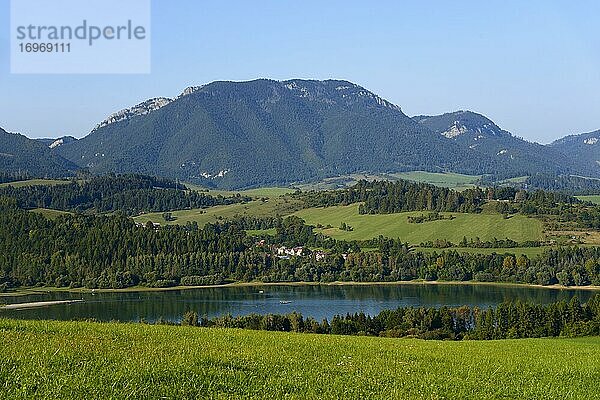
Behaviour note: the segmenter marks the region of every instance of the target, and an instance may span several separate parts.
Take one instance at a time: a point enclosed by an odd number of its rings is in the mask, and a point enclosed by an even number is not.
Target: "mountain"
[[[53,152],[48,146],[19,134],[9,133],[0,128],[0,171],[6,173],[21,173],[36,177],[63,177],[72,175],[79,167],[75,164],[61,157]]]
[[[67,144],[77,140],[77,139],[71,136],[62,136],[64,137],[56,138],[47,138],[33,139],[36,141],[50,148],[51,149],[53,149],[64,144]]]
[[[600,165],[600,130],[593,132],[575,135],[569,135],[548,145],[568,157],[572,157],[575,155],[588,166],[596,168]]]
[[[435,116],[417,116],[412,118],[427,127],[436,134],[461,145],[466,157],[475,158],[488,161],[490,167],[488,173],[504,177],[529,175],[536,173],[567,174],[579,171],[579,173],[596,176],[600,173],[600,167],[587,165],[579,160],[565,154],[552,147],[529,142],[514,136],[510,132],[503,130],[487,117],[470,111],[459,111]]]
[[[114,114],[101,123],[85,138],[58,146],[52,151],[95,173],[116,172],[133,172],[183,179],[210,186],[236,188],[265,185],[277,185],[360,172],[384,173],[410,170],[451,171],[472,174],[496,174],[508,177],[540,172],[598,174],[598,168],[585,166],[557,151],[513,137],[483,116],[468,112],[409,118],[400,108],[360,86],[347,81],[333,80],[322,81],[300,80],[277,81],[262,79],[248,82],[214,82],[203,86],[191,87],[175,98],[155,98]]]
[[[445,138],[434,135],[426,128],[405,115],[399,108],[357,85],[343,81],[313,81],[295,80],[287,81],[258,80],[249,82],[215,82],[204,86],[186,89],[179,97],[165,101],[151,111],[142,105],[116,113],[123,118],[108,119],[83,139],[55,149],[59,154],[95,172],[136,172],[188,179],[205,184],[224,187],[239,187],[288,183],[362,171],[395,171],[411,169],[441,169],[458,161],[453,159],[459,152],[459,146],[445,144]]]

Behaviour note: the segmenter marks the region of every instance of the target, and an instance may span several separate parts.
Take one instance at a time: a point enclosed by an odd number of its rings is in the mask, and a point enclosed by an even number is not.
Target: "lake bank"
[[[35,302],[19,303],[4,305],[0,306],[0,310],[19,310],[35,308],[47,307],[55,305],[63,305],[83,302],[85,300],[60,300],[56,301],[45,301]]]
[[[324,282],[238,282],[215,285],[181,286],[177,286],[162,288],[156,288],[144,286],[135,286],[126,288],[112,289],[65,288],[49,287],[38,287],[17,289],[13,292],[0,293],[0,298],[4,297],[23,296],[35,294],[44,294],[57,292],[78,293],[84,293],[88,294],[99,293],[160,292],[217,288],[269,287],[276,286],[391,286],[414,285],[451,285],[474,286],[489,286],[544,289],[559,290],[575,290],[600,291],[600,286],[595,285],[579,286],[546,285],[504,282],[455,281],[439,281],[411,280],[413,281],[373,282],[356,282],[346,281]]]

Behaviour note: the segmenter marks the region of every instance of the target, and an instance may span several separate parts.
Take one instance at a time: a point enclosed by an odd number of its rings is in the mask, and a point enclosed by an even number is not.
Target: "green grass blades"
[[[600,378],[600,338],[446,342],[360,337],[333,336],[132,324],[103,324],[80,322],[57,322],[0,320],[0,399],[126,399],[260,398],[265,399],[487,399],[509,398],[514,399],[592,399],[600,397],[597,384]]]
[[[315,225],[320,224],[324,226],[331,225],[333,228],[323,230],[324,233],[337,239],[352,240],[362,240],[377,237],[381,235],[392,238],[399,238],[413,244],[417,244],[438,239],[445,239],[458,244],[465,236],[469,239],[479,238],[484,241],[495,238],[500,239],[508,238],[520,242],[530,240],[540,240],[543,236],[543,223],[538,220],[519,215],[506,219],[501,214],[476,214],[442,213],[455,216],[453,220],[440,220],[417,224],[408,222],[408,216],[418,216],[427,212],[413,212],[393,214],[371,215],[359,215],[358,210],[358,204],[354,205],[307,209],[296,212],[296,215],[304,219],[308,224]],[[339,229],[342,222],[352,227],[353,231],[344,231]]]

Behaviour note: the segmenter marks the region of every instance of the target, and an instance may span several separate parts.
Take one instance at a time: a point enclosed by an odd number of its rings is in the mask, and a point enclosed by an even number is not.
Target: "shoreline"
[[[567,287],[556,284],[552,285],[526,284],[519,283],[497,282],[457,281],[435,281],[413,280],[414,281],[374,282],[349,282],[345,281],[327,282],[250,282],[238,282],[216,285],[182,286],[177,286],[165,288],[156,288],[140,286],[118,289],[103,289],[69,288],[44,287],[24,288],[17,289],[15,292],[1,293],[0,298],[5,297],[14,297],[30,295],[41,295],[53,292],[82,293],[105,293],[148,292],[161,292],[218,288],[255,287],[294,286],[387,286],[428,285],[437,286],[444,285],[467,286],[489,286],[523,288],[558,290],[564,290],[571,291],[575,290],[600,291],[600,286],[589,285],[587,286],[571,286]],[[82,300],[73,300],[74,303]]]
[[[70,300],[50,301],[30,302],[24,303],[20,303],[4,305],[0,306],[0,310],[22,310],[26,309],[46,307],[56,305],[62,305],[85,302],[81,299],[79,300]]]

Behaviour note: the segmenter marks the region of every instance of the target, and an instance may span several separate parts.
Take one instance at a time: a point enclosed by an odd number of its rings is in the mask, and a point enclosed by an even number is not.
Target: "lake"
[[[42,301],[53,301],[83,299],[80,303],[54,305],[49,307],[19,310],[0,310],[0,318],[44,319],[67,320],[92,318],[103,321],[138,321],[142,319],[152,323],[160,318],[178,323],[185,311],[194,310],[201,316],[213,317],[227,314],[240,315],[255,313],[265,314],[270,313],[282,314],[296,311],[319,320],[326,318],[330,320],[336,314],[362,312],[373,315],[385,309],[394,309],[401,306],[424,306],[431,307],[468,305],[488,308],[506,300],[519,300],[540,304],[544,304],[577,296],[583,303],[596,292],[587,290],[562,290],[503,285],[408,284],[404,285],[355,285],[245,286],[176,290],[172,291],[87,293],[51,292],[21,296],[0,296],[0,302],[6,304]]]

